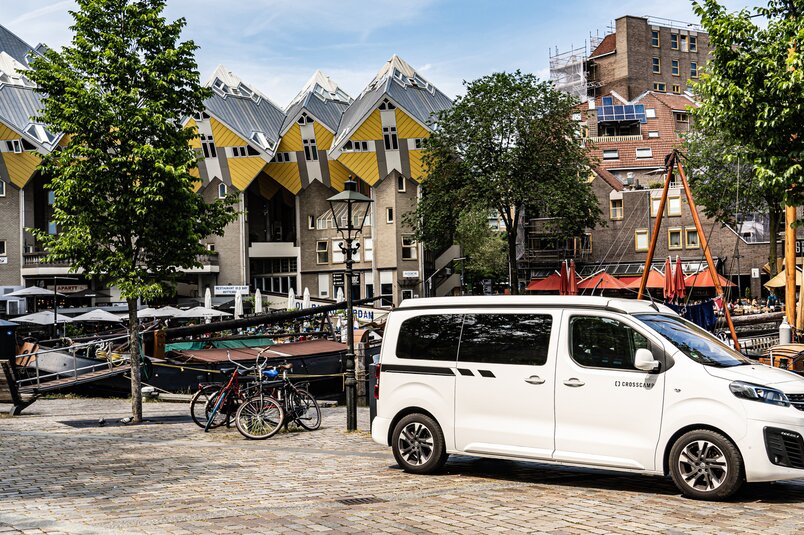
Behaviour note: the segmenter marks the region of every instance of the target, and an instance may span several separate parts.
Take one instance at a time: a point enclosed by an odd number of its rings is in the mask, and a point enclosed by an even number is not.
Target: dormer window
[[[251,140],[264,149],[270,149],[271,145],[263,132],[254,131],[251,136]]]
[[[193,119],[197,122],[203,121],[204,120],[208,120],[210,117],[207,113],[203,112],[199,112],[192,115]]]
[[[46,144],[50,144],[55,140],[55,136],[46,130],[44,126],[40,124],[31,124],[25,129],[25,133],[36,139],[40,142]]]
[[[384,99],[382,103],[380,104],[379,109],[383,111],[396,109],[396,106],[391,102],[387,99]]]
[[[302,113],[302,114],[298,120],[298,124],[303,125],[307,124],[311,124],[314,122],[313,118],[309,117],[306,113]]]

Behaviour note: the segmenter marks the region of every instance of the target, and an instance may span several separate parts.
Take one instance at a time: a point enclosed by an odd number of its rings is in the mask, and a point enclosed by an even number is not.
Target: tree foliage
[[[706,216],[738,229],[738,215],[753,212],[767,213],[769,217],[769,231],[770,241],[768,259],[773,273],[775,275],[777,251],[777,236],[783,211],[784,191],[772,183],[760,181],[756,176],[756,170],[753,164],[754,156],[745,148],[735,143],[726,133],[707,130],[697,127],[685,137],[684,143],[688,159],[689,182],[696,199],[701,205]]]
[[[804,0],[772,0],[764,7],[730,13],[715,0],[694,1],[694,8],[708,34],[713,56],[695,89],[702,99],[701,106],[694,112],[698,124],[707,130],[723,132],[751,154],[762,187],[785,192],[786,203],[799,205],[804,199],[804,174],[801,167],[804,154],[804,138],[801,134],[801,126],[804,115],[804,56],[802,50],[804,35]]]
[[[489,211],[481,209],[470,209],[459,214],[455,236],[455,241],[461,245],[463,255],[467,258],[465,268],[465,273],[467,280],[491,279],[495,281],[505,280],[507,276],[507,244],[503,234],[492,229],[489,224]]]
[[[591,163],[586,150],[580,143],[580,133],[571,118],[577,100],[533,76],[517,71],[513,73],[495,73],[466,84],[466,95],[457,98],[452,107],[438,114],[436,131],[426,142],[424,160],[428,174],[423,183],[423,197],[411,222],[416,226],[418,238],[430,248],[436,249],[451,242],[460,214],[472,209],[497,210],[506,226],[507,250],[512,291],[518,291],[516,263],[516,241],[523,216],[551,218],[551,230],[560,238],[575,236],[600,222],[600,211],[587,180],[591,170]]]
[[[89,275],[99,277],[120,288],[128,302],[133,355],[138,355],[136,300],[154,298],[170,290],[162,282],[178,270],[198,265],[197,256],[205,251],[199,240],[211,234],[221,234],[226,223],[235,218],[230,199],[209,204],[193,191],[196,180],[189,172],[196,166],[197,156],[188,144],[197,133],[181,126],[181,119],[200,110],[210,91],[200,85],[194,54],[196,47],[192,41],[179,42],[184,20],[168,22],[162,15],[166,0],[77,0],[78,10],[72,11],[74,36],[71,44],[60,51],[50,50],[34,61],[30,76],[44,96],[40,120],[52,131],[64,133],[66,143],[43,158],[40,169],[54,195],[52,221],[57,224],[58,234],[36,233],[52,259],[71,260],[74,269],[81,268]],[[135,420],[141,418],[141,414],[138,370],[132,370],[132,390]],[[132,368],[138,368],[137,359],[132,357]]]

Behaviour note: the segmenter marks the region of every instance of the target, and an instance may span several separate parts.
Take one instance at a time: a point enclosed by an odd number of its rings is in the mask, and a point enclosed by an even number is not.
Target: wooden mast
[[[707,261],[709,272],[718,295],[724,296],[723,292],[712,256],[708,246],[708,242],[701,223],[677,150],[674,149],[667,159],[667,173],[654,228],[654,232],[651,238],[649,249],[637,299],[642,298],[653,257],[668,192],[670,181],[672,177],[674,167],[677,166],[691,214],[698,233],[700,245],[704,252]],[[740,349],[736,333],[727,304],[724,299],[724,314],[736,351]]]
[[[785,289],[785,309],[787,320],[791,327],[795,329],[796,323],[795,306],[796,298],[795,235],[796,210],[795,206],[786,206],[785,213],[785,254],[784,259],[786,280]]]

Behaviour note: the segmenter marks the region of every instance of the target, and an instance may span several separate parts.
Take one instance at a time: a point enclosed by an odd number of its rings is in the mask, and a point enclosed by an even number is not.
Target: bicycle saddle
[[[224,374],[229,374],[233,372],[236,368],[237,367],[224,367],[219,369],[219,371]]]

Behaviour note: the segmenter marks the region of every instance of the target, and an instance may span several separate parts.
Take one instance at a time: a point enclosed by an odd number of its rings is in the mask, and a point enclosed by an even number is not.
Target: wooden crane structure
[[[709,247],[706,235],[703,230],[696,206],[691,193],[681,161],[679,151],[675,149],[666,157],[666,175],[657,215],[655,221],[638,293],[637,299],[642,299],[646,286],[657,242],[668,194],[669,186],[676,168],[681,180],[686,198],[699,236],[700,245],[704,252],[710,274],[718,294],[723,296],[723,291]],[[728,307],[724,301],[724,313],[734,345],[735,349],[739,351],[740,347]]]

